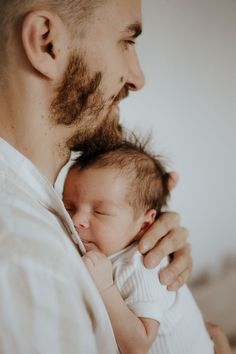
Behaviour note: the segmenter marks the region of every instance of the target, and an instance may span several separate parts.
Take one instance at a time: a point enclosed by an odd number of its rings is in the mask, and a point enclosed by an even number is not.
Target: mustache
[[[118,102],[128,97],[129,95],[129,86],[127,85],[125,85],[121,90],[118,95],[114,98],[114,102]]]

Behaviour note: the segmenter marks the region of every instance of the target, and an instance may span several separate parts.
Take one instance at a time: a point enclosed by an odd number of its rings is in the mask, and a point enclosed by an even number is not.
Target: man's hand
[[[111,261],[94,245],[92,245],[87,253],[83,256],[83,260],[85,264],[85,265],[88,270],[94,281],[96,286],[100,292],[102,292],[108,288],[113,285],[112,266]]]
[[[181,287],[187,280],[192,270],[191,245],[187,243],[188,231],[184,228],[180,226],[180,217],[177,213],[169,212],[163,212],[155,223],[148,229],[139,242],[139,249],[141,253],[146,254],[144,258],[144,263],[146,267],[151,268],[157,266],[164,257],[173,253],[173,257],[168,267],[160,272],[160,281],[167,286],[168,290],[172,290],[174,291]],[[174,173],[170,173],[169,188],[171,190],[177,185],[178,176]]]
[[[207,329],[212,340],[213,340],[215,347],[215,353],[218,354],[232,354],[232,351],[230,347],[229,342],[225,333],[224,334],[224,330],[219,326],[211,323],[206,323]]]

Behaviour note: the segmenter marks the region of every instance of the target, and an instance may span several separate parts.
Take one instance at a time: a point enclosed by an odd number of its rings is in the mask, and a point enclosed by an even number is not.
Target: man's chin
[[[118,119],[120,119],[120,108],[118,104],[114,104],[112,107],[111,114]]]
[[[100,144],[100,141],[105,142],[108,146],[116,144],[120,142],[122,138],[123,129],[120,123],[120,119],[119,110],[112,107],[109,112],[99,125],[93,127],[89,126],[85,129],[81,130],[74,135],[68,142],[68,146],[71,151],[84,151],[89,148],[91,144],[95,146]]]

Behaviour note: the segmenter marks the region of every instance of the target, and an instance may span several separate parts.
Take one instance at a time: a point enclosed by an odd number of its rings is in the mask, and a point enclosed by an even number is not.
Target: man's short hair
[[[150,152],[147,148],[149,139],[142,141],[133,134],[132,135],[115,144],[105,145],[98,143],[98,145],[94,144],[92,149],[84,149],[69,170],[76,169],[80,170],[91,168],[113,168],[118,170],[121,175],[125,175],[129,180],[129,186],[127,200],[134,210],[136,215],[143,211],[147,211],[151,209],[155,209],[158,217],[163,206],[166,206],[169,195],[168,183],[169,175],[167,172],[162,158]]]
[[[56,13],[64,22],[73,33],[79,24],[86,24],[89,20],[89,18],[92,14],[95,8],[105,2],[105,0],[0,0],[0,42],[1,62],[6,59],[6,47],[10,39],[13,35],[18,33],[22,22],[27,13],[36,10],[50,10]]]

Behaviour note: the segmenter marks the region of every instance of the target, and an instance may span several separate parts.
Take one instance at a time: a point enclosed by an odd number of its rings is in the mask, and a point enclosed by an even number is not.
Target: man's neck
[[[40,116],[38,113],[37,107],[30,112],[29,105],[27,113],[24,109],[24,106],[16,105],[17,109],[14,109],[14,102],[9,103],[5,101],[4,103],[0,97],[0,136],[30,160],[40,171],[44,176],[54,184],[58,174],[63,166],[69,159],[69,152],[66,148],[66,144],[60,144],[57,135],[57,129],[49,125],[49,118],[41,111]]]

